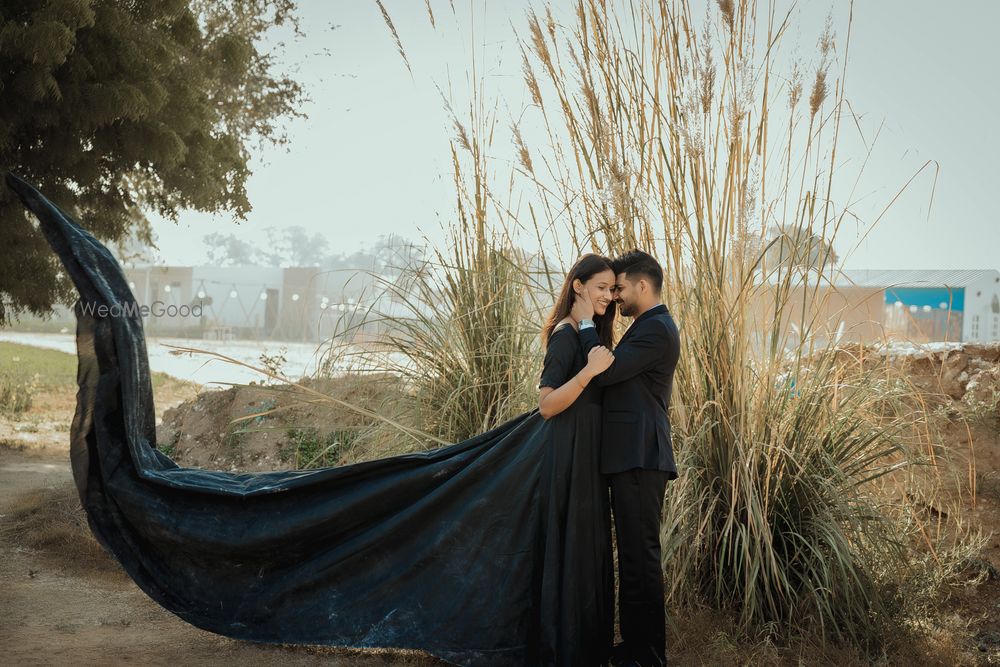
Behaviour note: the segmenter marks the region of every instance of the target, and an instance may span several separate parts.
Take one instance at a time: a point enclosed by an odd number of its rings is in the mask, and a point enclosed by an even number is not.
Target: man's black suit
[[[671,480],[677,477],[672,448],[671,429],[668,412],[675,368],[679,354],[679,332],[665,305],[659,304],[639,315],[616,346],[614,364],[591,381],[600,386],[615,386],[604,393],[601,473],[612,474],[636,468],[665,471]],[[596,329],[592,327],[579,330],[584,353],[600,343]]]
[[[668,413],[674,372],[679,356],[679,332],[666,307],[660,304],[639,315],[615,348],[613,365],[591,381],[604,386],[601,470],[609,479],[618,547],[620,626],[626,652],[642,665],[665,665],[665,613],[659,537],[662,504],[667,480],[677,478]],[[600,343],[596,330],[591,327],[578,330],[585,353]]]

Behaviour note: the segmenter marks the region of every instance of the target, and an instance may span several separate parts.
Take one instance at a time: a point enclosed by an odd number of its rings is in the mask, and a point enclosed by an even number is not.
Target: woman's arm
[[[679,351],[679,343],[671,337],[666,326],[653,318],[638,324],[635,332],[617,346],[614,352],[614,362],[609,369],[592,378],[597,385],[603,387],[625,381],[662,362],[665,356],[673,349],[675,358]],[[581,342],[585,350],[600,344],[595,330],[591,327],[579,332]]]
[[[539,394],[539,411],[543,418],[549,419],[565,410],[576,400],[593,377],[597,375],[609,366],[614,360],[612,353],[606,347],[596,346],[589,351],[587,365],[558,388],[542,387]]]

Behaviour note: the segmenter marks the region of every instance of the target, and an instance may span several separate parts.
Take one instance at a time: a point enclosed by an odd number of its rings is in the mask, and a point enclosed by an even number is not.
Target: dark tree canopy
[[[0,5],[0,171],[10,170],[38,186],[47,197],[76,217],[99,239],[117,243],[132,235],[148,241],[150,228],[144,212],[154,211],[174,221],[182,209],[229,213],[243,219],[251,207],[245,190],[251,141],[285,143],[280,121],[298,115],[305,95],[297,82],[276,73],[275,55],[261,50],[261,38],[271,28],[284,25],[298,31],[293,0],[4,0]],[[45,242],[10,191],[0,186],[0,239],[6,252],[0,255],[0,325],[25,310],[43,316],[57,302],[69,303],[75,295]]]

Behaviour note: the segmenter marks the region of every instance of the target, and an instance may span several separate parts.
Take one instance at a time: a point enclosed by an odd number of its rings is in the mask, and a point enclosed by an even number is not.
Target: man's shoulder
[[[680,340],[679,331],[673,319],[668,312],[653,314],[637,323],[632,339],[640,338],[657,347],[662,346],[667,349],[672,349],[678,347]]]
[[[662,332],[670,333],[676,331],[676,325],[669,311],[665,311],[659,313],[653,314],[638,323],[638,328],[645,331],[649,332],[664,333]]]

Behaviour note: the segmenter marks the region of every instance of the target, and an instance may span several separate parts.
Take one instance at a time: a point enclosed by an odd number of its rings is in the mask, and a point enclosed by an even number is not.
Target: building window
[[[1000,315],[994,315],[992,318],[992,323],[991,340],[995,341],[1000,340]]]
[[[973,315],[971,321],[971,337],[974,341],[979,339],[979,315]]]

